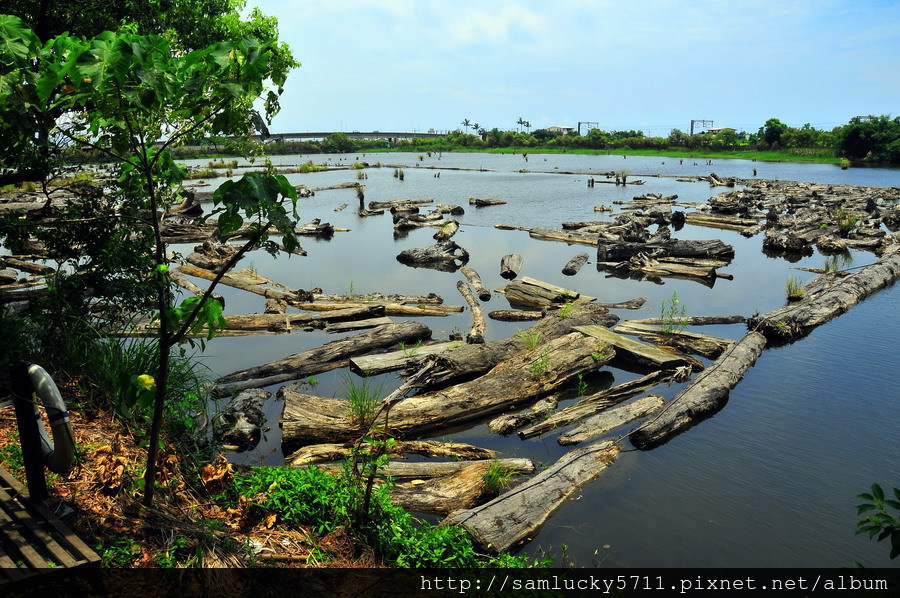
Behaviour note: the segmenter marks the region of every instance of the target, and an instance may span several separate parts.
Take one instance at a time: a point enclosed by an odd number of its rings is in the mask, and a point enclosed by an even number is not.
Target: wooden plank
[[[664,398],[651,395],[597,414],[586,419],[577,426],[559,437],[557,442],[561,445],[573,445],[598,436],[615,428],[645,416],[661,408],[664,404]]]
[[[625,358],[645,366],[671,370],[681,366],[691,364],[688,360],[677,356],[651,345],[628,339],[602,326],[590,325],[573,327],[578,331],[598,339],[619,349],[617,353]]]

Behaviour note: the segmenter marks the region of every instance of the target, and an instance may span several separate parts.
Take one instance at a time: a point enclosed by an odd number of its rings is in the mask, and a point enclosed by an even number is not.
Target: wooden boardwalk
[[[18,581],[41,573],[66,568],[99,565],[100,557],[80,539],[55,515],[45,506],[32,504],[27,497],[27,490],[6,470],[0,467],[0,587],[9,582]]]

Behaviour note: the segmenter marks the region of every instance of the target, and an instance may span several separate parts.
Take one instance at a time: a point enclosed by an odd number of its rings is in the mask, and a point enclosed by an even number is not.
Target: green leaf
[[[876,483],[871,486],[874,498],[877,500],[882,501],[884,500],[884,494],[883,490],[879,484]]]
[[[895,500],[891,499],[886,499],[885,501],[884,499],[884,504],[889,506],[897,510],[900,510],[900,501]]]
[[[863,504],[861,505],[857,505],[857,515],[860,515],[865,512],[873,510],[877,508],[875,505],[869,504]]]
[[[221,213],[218,219],[218,227],[220,234],[225,235],[239,230],[243,224],[243,219],[239,214],[229,211]]]
[[[28,59],[36,54],[39,46],[39,40],[32,30],[18,17],[6,14],[0,14],[0,64],[22,66]]]

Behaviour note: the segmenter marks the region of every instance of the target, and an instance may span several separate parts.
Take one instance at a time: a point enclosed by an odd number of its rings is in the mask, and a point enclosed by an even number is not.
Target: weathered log
[[[678,319],[680,324],[687,326],[728,325],[731,324],[742,324],[747,322],[748,317],[739,315],[732,315],[730,316],[684,316]],[[642,319],[630,319],[622,322],[623,324],[662,325],[667,323],[671,324],[671,321],[667,322],[661,318],[646,318]]]
[[[399,457],[403,455],[412,454],[430,457],[449,457],[461,461],[484,460],[494,459],[496,455],[494,451],[459,442],[419,441],[415,440],[401,441],[393,442],[388,449],[388,454]],[[285,464],[296,467],[307,464],[334,461],[340,461],[352,455],[353,443],[328,443],[304,446],[286,457]]]
[[[560,436],[557,440],[559,444],[564,446],[576,444],[594,438],[620,426],[645,416],[663,407],[665,403],[664,398],[657,396],[648,396],[587,418],[574,428]]]
[[[749,228],[758,226],[759,221],[755,219],[741,217],[721,214],[712,214],[697,212],[689,212],[684,214],[685,220],[687,224],[742,232]]]
[[[308,236],[316,236],[326,238],[333,236],[334,232],[346,232],[347,229],[339,229],[326,222],[322,222],[320,219],[316,218],[307,223],[296,227],[295,228],[294,234]]]
[[[802,303],[791,304],[768,313],[751,318],[747,325],[750,329],[759,330],[769,338],[785,341],[800,338],[816,327],[842,314],[874,292],[895,282],[900,276],[900,246],[895,245],[875,263],[867,266],[848,276],[840,277],[829,274],[818,277],[805,287],[805,299]]]
[[[455,204],[437,204],[436,209],[445,214],[458,215],[462,215],[466,212],[463,207]]]
[[[533,338],[537,346],[544,345],[553,339],[572,331],[574,326],[589,324],[612,326],[618,321],[618,317],[594,306],[588,305],[577,305],[564,317],[554,314],[550,314],[521,334],[479,345],[464,345],[437,355],[425,357],[415,373],[407,380],[412,382],[408,387],[422,389],[437,388],[484,373],[509,356],[524,350],[528,344],[526,337]]]
[[[710,359],[716,359],[733,344],[732,340],[698,333],[688,332],[681,330],[672,330],[664,331],[662,328],[634,321],[626,321],[617,325],[615,331],[620,334],[634,335],[646,341],[651,342],[659,346],[671,347],[690,354],[700,355]]]
[[[515,491],[502,495],[491,501],[476,508],[452,512],[444,521],[444,525],[461,525],[473,538],[482,549],[498,552],[506,551],[522,540],[533,535],[559,507],[581,486],[594,479],[613,463],[622,447],[609,442],[602,442],[569,452],[552,466],[526,482],[516,487]]]
[[[575,330],[598,339],[604,343],[615,347],[620,358],[644,367],[668,370],[672,370],[685,365],[691,365],[690,361],[685,357],[672,354],[657,347],[628,339],[602,326],[576,326]]]
[[[184,259],[195,266],[209,270],[218,270],[231,260],[239,251],[240,246],[219,242],[211,239],[207,239],[201,244],[194,247],[194,251]]]
[[[492,295],[491,291],[485,286],[479,274],[473,269],[467,267],[463,267],[459,270],[467,279],[478,294],[478,298],[482,301],[488,301],[491,299]]]
[[[334,303],[312,302],[293,302],[292,306],[302,310],[311,311],[329,311],[378,305],[384,307],[385,315],[392,316],[445,316],[463,311],[463,306],[429,304],[413,305],[395,303],[363,302],[358,303],[346,302]]]
[[[381,209],[388,209],[409,204],[416,205],[424,205],[432,203],[434,199],[420,199],[416,200],[410,199],[398,199],[393,201],[383,202],[375,202],[373,201],[369,202],[368,207],[370,210]]]
[[[255,388],[295,379],[340,367],[347,367],[349,357],[366,353],[375,349],[395,345],[400,342],[413,342],[431,337],[431,330],[422,323],[408,321],[400,323],[381,326],[373,330],[331,342],[315,349],[292,355],[270,363],[231,373],[218,379],[216,390],[220,393],[227,393],[234,389]]]
[[[466,342],[472,344],[483,344],[485,340],[484,337],[486,327],[486,323],[481,308],[467,283],[463,281],[458,281],[456,287],[467,303],[472,313],[473,323],[469,333],[466,338]]]
[[[287,302],[279,299],[270,298],[266,300],[265,304],[264,313],[267,314],[285,314],[287,307]]]
[[[602,236],[595,231],[586,231],[572,230],[570,231],[538,228],[524,229],[528,231],[530,237],[539,240],[557,241],[569,244],[577,244],[595,247]]]
[[[571,333],[554,339],[542,347],[537,347],[509,357],[480,377],[436,392],[412,396],[400,401],[390,409],[388,427],[397,437],[418,436],[444,428],[476,420],[550,393],[564,385],[578,374],[593,370],[608,362],[614,355],[612,348],[606,348],[599,352],[596,340],[584,337],[579,333]],[[298,401],[291,396],[291,391],[281,389],[286,403],[283,425],[283,442],[290,444],[300,441],[313,442],[352,437],[359,427],[346,416],[336,417],[331,402],[317,396]],[[315,399],[322,399],[326,402],[320,406]],[[299,430],[302,435],[300,440],[295,434]]]
[[[482,463],[489,464],[496,461],[499,465],[515,473],[532,473],[535,469],[535,465],[531,460],[523,458],[499,458],[501,459],[456,461],[438,461],[434,460],[410,462],[404,461],[392,461],[377,470],[379,476],[389,476],[396,479],[424,479],[442,476],[451,475],[473,464]],[[343,468],[343,463],[327,463],[315,466],[325,469],[336,471]],[[302,465],[298,467],[306,467]]]
[[[302,290],[292,291],[279,288],[273,288],[248,282],[237,273],[231,273],[222,277],[220,283],[224,285],[254,293],[269,298],[275,298],[284,300],[293,306],[299,301],[305,301],[309,296],[308,292]],[[216,276],[214,272],[188,264],[184,264],[175,269],[187,275],[208,280],[214,280]]]
[[[440,228],[434,233],[433,238],[439,242],[448,240],[454,236],[459,229],[459,223],[455,220],[445,220],[440,224]]]
[[[557,409],[558,403],[556,397],[552,396],[540,400],[528,409],[514,414],[504,414],[492,420],[488,423],[488,430],[493,433],[497,434],[506,435],[523,426],[533,421],[545,418]]]
[[[751,331],[739,341],[734,344],[704,371],[693,379],[669,404],[666,410],[657,417],[637,427],[629,435],[631,443],[638,449],[646,450],[659,445],[703,420],[712,416],[726,405],[730,392],[760,355],[766,344],[766,339],[761,333]]]
[[[562,272],[564,275],[571,276],[577,273],[589,259],[589,255],[586,253],[580,253],[574,257],[563,267]]]
[[[511,280],[516,278],[523,265],[523,260],[521,255],[517,254],[509,254],[501,257],[500,270],[500,274],[504,279]]]
[[[523,439],[534,437],[591,416],[608,408],[624,401],[654,386],[673,379],[678,375],[677,371],[666,371],[658,370],[639,378],[593,394],[583,398],[574,404],[570,405],[545,419],[519,432],[519,437]]]
[[[236,314],[226,315],[226,330],[288,330],[293,327],[300,327],[316,322],[339,322],[355,320],[363,320],[384,315],[384,306],[380,305],[364,306],[332,311],[312,313],[308,312],[273,314]]]
[[[257,445],[261,437],[261,429],[265,421],[263,406],[273,393],[258,389],[250,389],[240,393],[221,411],[217,413],[213,420],[213,431],[216,438],[226,444],[231,445],[240,450],[251,450]]]
[[[657,257],[690,257],[730,259],[734,257],[734,248],[718,240],[685,240],[671,239],[667,241],[640,243],[625,242],[609,243],[600,242],[598,245],[597,262],[615,262],[624,260],[641,253],[647,253]]]
[[[442,297],[434,293],[430,293],[427,295],[411,295],[389,294],[374,292],[363,295],[359,294],[328,294],[317,292],[312,292],[312,301],[317,302],[338,303],[342,302],[353,303],[381,303],[386,304],[390,303],[413,304],[443,304],[444,301]]]
[[[412,267],[424,267],[436,269],[443,271],[456,271],[469,260],[469,253],[450,239],[425,248],[414,248],[401,251],[396,258],[399,262]],[[457,261],[461,262],[458,266]]]
[[[641,297],[639,298],[635,298],[624,302],[614,303],[599,303],[594,305],[611,309],[629,309],[636,310],[641,308],[646,303],[647,299],[646,297]]]
[[[351,320],[339,322],[331,322],[326,325],[326,332],[333,333],[372,328],[394,323],[389,317],[379,317],[356,320]]]
[[[465,343],[461,341],[451,341],[442,343],[424,344],[416,344],[410,347],[404,347],[397,351],[357,356],[350,358],[350,370],[358,374],[365,376],[375,375],[405,368],[413,361],[420,361],[423,357],[436,354],[459,347]]]
[[[575,291],[554,285],[528,277],[524,277],[508,284],[503,290],[510,304],[514,306],[536,307],[543,308],[553,304],[578,303],[588,303],[593,301],[597,298],[582,295]]]
[[[457,472],[425,481],[417,480],[413,483],[399,484],[392,489],[390,498],[392,502],[412,511],[429,513],[444,514],[461,509],[471,508],[486,501],[490,497],[484,481],[484,476],[492,466],[492,462],[469,463]]]
[[[506,201],[494,198],[469,198],[469,204],[478,207],[482,207],[498,205],[502,205],[507,203]]]
[[[624,261],[618,262],[598,262],[597,266],[608,270],[630,272],[638,272],[652,278],[664,277],[672,277],[692,279],[714,280],[718,277],[715,268],[674,263],[667,263],[650,257],[644,253],[640,253]]]
[[[544,311],[509,310],[495,310],[488,313],[488,317],[495,320],[504,321],[527,321],[538,320],[544,317]]]
[[[14,256],[0,256],[0,263],[4,264],[8,267],[24,272],[35,274],[46,274],[54,272],[54,268],[44,264],[40,264],[30,261],[21,259]]]

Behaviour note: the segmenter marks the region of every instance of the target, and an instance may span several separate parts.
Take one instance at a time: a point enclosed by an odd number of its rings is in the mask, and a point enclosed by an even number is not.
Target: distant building
[[[564,135],[571,131],[575,129],[574,127],[566,126],[552,126],[547,128],[547,132],[548,131],[557,135]]]

